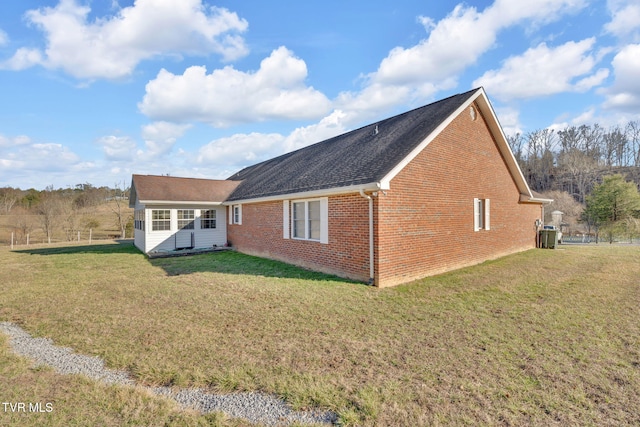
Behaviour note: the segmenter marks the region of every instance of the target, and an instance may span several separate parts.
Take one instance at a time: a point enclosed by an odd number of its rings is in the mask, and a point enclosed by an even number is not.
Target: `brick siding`
[[[375,257],[375,285],[391,286],[535,247],[535,220],[541,217],[541,205],[519,203],[520,193],[477,106],[478,116],[474,121],[467,110],[461,114],[390,182],[391,189],[374,197]],[[329,227],[329,244],[283,238],[283,201],[243,204],[242,225],[228,225],[229,241],[241,252],[284,261],[304,267],[366,282],[369,278],[369,242],[368,201],[358,194],[329,197],[328,207]],[[490,199],[490,230],[474,231],[474,198]]]
[[[392,180],[387,195],[381,193],[376,201],[378,216],[376,223],[376,239],[378,246],[376,265],[376,285],[391,286],[418,278],[458,268],[535,247],[535,220],[541,216],[541,205],[519,203],[519,191],[482,116],[472,119],[468,111],[464,111],[406,167]],[[490,230],[474,231],[474,198],[490,199]]]
[[[310,269],[366,282],[369,280],[369,244],[368,201],[358,194],[330,197],[328,204],[329,244],[324,244],[319,242],[283,238],[283,201],[243,204],[241,225],[228,225],[229,240],[234,247],[241,252],[267,258],[280,260]]]

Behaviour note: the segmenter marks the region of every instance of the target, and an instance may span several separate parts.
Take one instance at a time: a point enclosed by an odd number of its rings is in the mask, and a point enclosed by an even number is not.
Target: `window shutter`
[[[283,200],[283,238],[286,239],[290,239],[290,209],[289,200]]]
[[[485,230],[490,230],[490,199],[485,199],[484,202],[484,226]]]
[[[479,229],[479,204],[479,200],[478,198],[474,198],[473,202],[474,212],[474,231],[478,231]]]
[[[320,224],[321,228],[320,233],[320,242],[324,244],[329,244],[328,231],[328,198],[321,198],[320,201],[320,209],[321,217]]]
[[[229,205],[231,206],[228,206],[228,222],[231,226],[233,223],[233,205]]]

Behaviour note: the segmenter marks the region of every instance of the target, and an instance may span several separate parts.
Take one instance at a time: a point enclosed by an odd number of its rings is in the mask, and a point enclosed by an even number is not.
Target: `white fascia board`
[[[140,200],[139,203],[148,206],[158,205],[195,206],[218,206],[223,205],[223,202],[199,201],[185,201],[151,200]]]
[[[520,202],[525,203],[546,204],[552,203],[555,200],[553,199],[540,198],[534,197],[530,197],[524,194],[520,194]]]
[[[481,88],[462,105],[448,117],[412,151],[385,176],[381,181],[382,190],[386,190],[390,189],[390,181],[399,173],[433,141],[440,133],[450,125],[452,121],[475,101],[484,91]]]
[[[364,184],[308,191],[304,192],[290,193],[279,195],[270,196],[248,199],[237,200],[225,202],[224,205],[232,205],[250,203],[255,203],[286,200],[301,199],[306,199],[324,197],[346,194],[357,193],[361,190],[368,191],[377,191],[382,190],[381,184],[377,182]]]

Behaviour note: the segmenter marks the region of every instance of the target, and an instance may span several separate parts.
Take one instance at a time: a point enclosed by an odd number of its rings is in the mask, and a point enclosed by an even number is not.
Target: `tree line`
[[[112,212],[113,226],[119,230],[120,237],[124,238],[131,219],[127,209],[129,189],[122,184],[116,184],[114,188],[106,187],[96,187],[89,183],[82,183],[72,187],[55,189],[51,185],[40,191],[33,189],[23,190],[19,188],[7,187],[0,188],[0,215],[6,215],[9,220],[4,222],[13,232],[17,242],[24,243],[27,237],[36,230],[41,230],[44,235],[44,239],[50,243],[55,231],[62,231],[66,240],[70,241],[75,239],[78,232],[97,228],[105,224],[100,224],[99,220],[90,214],[92,208],[109,203]]]
[[[580,203],[584,204],[587,196],[598,182],[605,176],[619,173],[638,184],[640,183],[640,121],[630,121],[624,126],[616,126],[606,129],[598,124],[567,127],[561,130],[542,129],[523,134],[519,133],[506,137],[511,149],[532,190],[542,192],[553,190],[564,191],[570,194]]]
[[[632,121],[623,126],[616,126],[606,129],[598,124],[570,126],[560,130],[542,129],[523,134],[517,134],[506,137],[511,149],[531,189],[555,200],[551,207],[567,213],[570,218],[568,226],[579,222],[586,232],[595,235],[596,239],[603,233],[611,243],[617,237],[640,237],[640,196],[638,192],[640,185],[640,122]]]

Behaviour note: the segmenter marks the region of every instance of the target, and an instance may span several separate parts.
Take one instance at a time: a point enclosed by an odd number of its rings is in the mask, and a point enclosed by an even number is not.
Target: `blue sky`
[[[509,0],[453,2],[393,1],[324,2],[169,0],[25,0],[0,4],[0,185],[25,188],[65,187],[87,182],[97,186],[129,183],[132,173],[214,178],[224,178],[243,167],[393,115],[483,85],[507,134],[595,122],[607,128],[640,119],[640,0]]]

